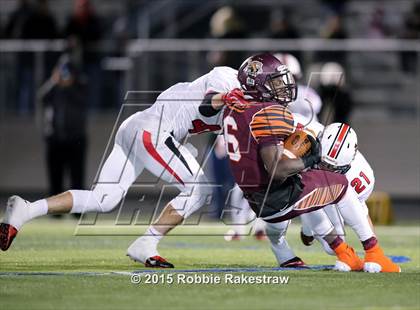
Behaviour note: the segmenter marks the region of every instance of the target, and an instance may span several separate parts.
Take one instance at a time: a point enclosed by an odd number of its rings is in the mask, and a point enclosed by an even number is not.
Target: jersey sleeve
[[[206,93],[213,92],[222,93],[227,92],[231,90],[236,88],[240,88],[239,82],[237,78],[237,71],[229,67],[215,67],[209,74],[207,79],[206,88]]]
[[[255,113],[250,123],[250,130],[252,135],[260,146],[278,144],[284,141],[287,137],[293,133],[294,129],[294,123],[292,113],[286,108],[279,105],[275,105],[264,108]]]

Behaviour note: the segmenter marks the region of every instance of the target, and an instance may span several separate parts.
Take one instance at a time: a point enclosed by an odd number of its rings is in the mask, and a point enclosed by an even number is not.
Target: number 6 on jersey
[[[229,156],[229,157],[232,161],[239,162],[241,159],[241,154],[239,148],[239,143],[236,137],[235,138],[235,134],[238,130],[238,128],[236,122],[234,118],[230,116],[227,116],[224,120],[224,134],[226,146],[226,150]]]

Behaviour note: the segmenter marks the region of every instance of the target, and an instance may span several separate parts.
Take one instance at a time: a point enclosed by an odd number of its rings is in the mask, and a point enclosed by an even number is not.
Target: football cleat
[[[160,256],[154,256],[148,258],[145,263],[145,267],[154,268],[174,268],[174,265],[167,261],[163,258]]]
[[[4,252],[8,249],[16,236],[20,228],[28,217],[29,210],[28,207],[29,202],[25,200],[18,196],[11,196],[8,200],[5,214],[3,219],[0,225],[0,247]]]
[[[363,260],[355,253],[354,249],[344,242],[342,242],[338,247],[334,249],[335,252],[338,259],[335,264],[333,269],[339,271],[344,272],[355,271],[359,271],[363,270]]]
[[[281,264],[280,263],[280,267],[285,268],[309,268],[299,257],[295,257]]]
[[[366,250],[365,257],[365,261],[363,269],[365,272],[374,273],[382,272],[391,273],[397,273],[401,272],[401,268],[396,264],[392,262],[389,258],[385,256],[384,252],[377,243],[375,246],[368,250]]]
[[[306,246],[311,246],[314,242],[314,237],[312,236],[308,236],[304,234],[302,230],[300,232],[300,236],[302,243]]]
[[[0,223],[0,247],[2,251],[4,251],[8,250],[8,249],[12,243],[18,232],[16,228],[9,224],[4,223]]]
[[[145,264],[148,259],[152,257],[160,257],[159,253],[157,250],[157,243],[154,238],[152,238],[149,236],[142,236],[137,239],[131,244],[127,250],[127,255],[133,260],[140,263]]]

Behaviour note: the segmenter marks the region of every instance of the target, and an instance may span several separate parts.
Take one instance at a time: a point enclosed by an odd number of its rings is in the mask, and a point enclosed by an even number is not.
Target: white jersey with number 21
[[[358,151],[357,152],[355,158],[352,162],[350,170],[345,174],[350,186],[354,189],[357,194],[359,199],[365,207],[366,216],[368,211],[365,202],[369,197],[373,190],[375,181],[374,174],[373,170],[363,155]],[[295,128],[304,130],[313,135],[319,136],[322,132],[325,126],[315,120],[311,120],[297,113],[293,113],[294,120],[295,124]]]

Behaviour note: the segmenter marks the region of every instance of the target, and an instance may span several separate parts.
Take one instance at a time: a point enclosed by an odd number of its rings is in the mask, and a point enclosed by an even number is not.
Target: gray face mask
[[[342,166],[336,166],[329,164],[325,162],[320,162],[318,165],[319,168],[325,170],[334,172],[338,173],[343,174],[347,173],[351,167],[351,164]]]

